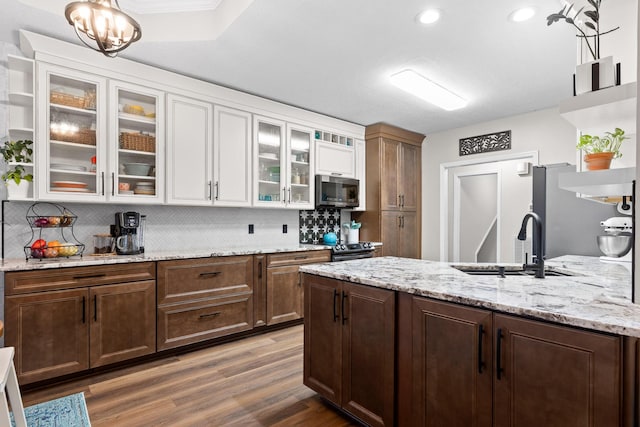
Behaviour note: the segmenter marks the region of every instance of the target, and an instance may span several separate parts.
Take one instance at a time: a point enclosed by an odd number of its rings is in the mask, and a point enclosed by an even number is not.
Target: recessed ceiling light
[[[466,106],[468,102],[464,99],[445,88],[435,83],[412,70],[408,69],[392,75],[390,78],[393,85],[415,96],[424,100],[445,110],[450,111],[462,108]]]
[[[528,20],[532,18],[536,13],[535,8],[531,7],[524,7],[514,11],[509,15],[509,19],[514,22],[523,22]]]
[[[440,16],[440,11],[436,9],[431,9],[423,11],[417,17],[418,22],[422,23],[423,24],[430,24],[434,23],[439,20]]]

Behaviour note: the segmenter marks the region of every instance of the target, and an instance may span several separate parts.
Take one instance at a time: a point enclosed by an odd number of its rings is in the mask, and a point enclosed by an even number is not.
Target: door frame
[[[496,196],[497,242],[496,260],[501,258],[501,246],[500,242],[501,236],[500,226],[501,222],[501,209],[502,195],[500,189],[502,185],[502,172],[499,168],[495,167],[476,172],[467,172],[455,173],[453,176],[453,228],[452,232],[453,236],[453,262],[459,262],[460,258],[460,246],[459,242],[460,234],[460,192],[461,182],[460,178],[464,177],[486,175],[496,175]],[[469,165],[473,167],[478,165]],[[447,228],[448,231],[448,223]]]
[[[444,262],[448,262],[448,227],[447,222],[449,214],[448,203],[450,196],[448,189],[448,179],[450,169],[465,166],[479,165],[481,164],[522,159],[524,161],[528,161],[535,165],[539,165],[539,153],[537,150],[518,153],[500,154],[483,156],[476,159],[462,160],[453,162],[441,163],[440,166],[440,261]]]

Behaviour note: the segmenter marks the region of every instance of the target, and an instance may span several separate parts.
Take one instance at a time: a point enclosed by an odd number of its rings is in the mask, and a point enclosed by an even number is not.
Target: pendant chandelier
[[[117,0],[84,0],[70,3],[65,7],[65,15],[69,23],[74,26],[77,35],[85,45],[110,57],[114,57],[122,50],[141,38],[141,27],[136,21],[121,10]]]

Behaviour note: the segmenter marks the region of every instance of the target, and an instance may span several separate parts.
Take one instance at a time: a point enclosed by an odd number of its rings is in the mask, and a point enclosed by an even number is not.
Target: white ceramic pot
[[[359,241],[359,229],[349,229],[347,237],[347,243],[349,244],[358,243]]]
[[[592,91],[592,84],[593,78],[592,69],[593,64],[599,63],[599,89],[610,87],[615,85],[615,69],[612,55],[595,61],[588,62],[577,66],[576,69],[576,78],[575,83],[576,95],[577,95]]]
[[[30,187],[30,182],[22,179],[18,185],[12,180],[7,181],[7,189],[8,199],[27,199]]]

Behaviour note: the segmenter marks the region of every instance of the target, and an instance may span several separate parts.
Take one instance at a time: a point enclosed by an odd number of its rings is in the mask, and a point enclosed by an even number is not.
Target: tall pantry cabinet
[[[383,243],[382,255],[415,258],[421,258],[421,145],[426,136],[385,124],[379,123],[367,127],[365,133],[367,155],[366,160],[366,211],[352,215],[362,223],[361,238],[366,241],[379,241]]]

